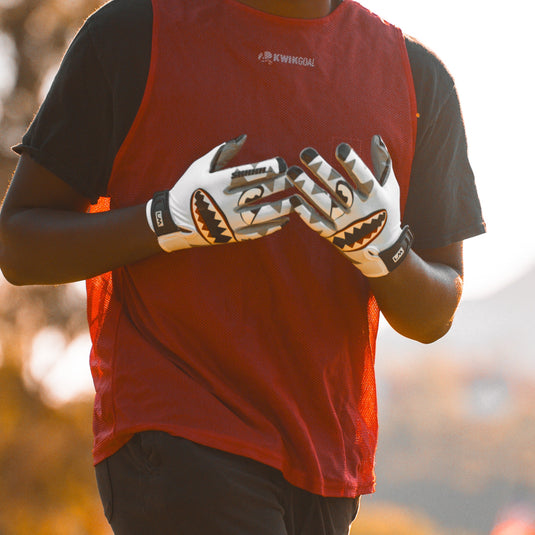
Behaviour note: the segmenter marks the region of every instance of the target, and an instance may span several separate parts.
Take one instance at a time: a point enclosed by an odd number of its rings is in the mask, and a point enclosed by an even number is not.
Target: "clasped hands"
[[[295,165],[288,169],[284,159],[277,157],[260,162],[227,168],[228,162],[239,152],[247,137],[241,136],[217,147],[193,163],[170,190],[156,193],[147,204],[147,217],[150,227],[156,233],[161,248],[168,252],[190,247],[238,242],[263,237],[278,231],[288,222],[290,213],[296,212],[308,226],[329,241],[367,277],[385,276],[399,265],[408,252],[412,243],[412,235],[408,227],[401,229],[399,186],[394,174],[388,150],[379,136],[373,136],[371,150],[373,173],[348,144],[338,145],[335,156],[348,175],[344,178],[312,148],[302,150],[300,157],[309,174]]]

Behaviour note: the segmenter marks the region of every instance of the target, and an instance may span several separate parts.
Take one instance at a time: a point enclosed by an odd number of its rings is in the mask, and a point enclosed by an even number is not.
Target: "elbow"
[[[15,286],[23,286],[33,284],[24,274],[24,270],[18,266],[14,256],[13,248],[8,245],[5,232],[0,233],[0,269],[6,281]]]
[[[428,345],[433,343],[444,337],[450,330],[452,325],[452,320],[446,324],[438,326],[423,333],[421,333],[417,341],[423,344]]]
[[[0,269],[6,281],[11,284],[15,286],[22,286],[30,284],[20,272],[12,266],[6,256],[3,244],[0,241]]]
[[[27,282],[23,277],[18,276],[18,274],[12,270],[10,270],[3,265],[1,265],[0,268],[5,279],[9,283],[15,286],[23,286],[31,284],[28,280]]]
[[[452,319],[446,322],[432,323],[422,321],[401,325],[397,325],[390,323],[393,328],[400,334],[405,337],[425,345],[431,344],[437,341],[446,335],[451,328],[453,320]]]
[[[438,321],[435,323],[426,323],[422,322],[422,327],[418,330],[417,335],[413,339],[423,344],[428,345],[433,343],[444,337],[450,330],[453,324],[453,316],[446,320]]]
[[[5,253],[3,244],[0,241],[0,269],[6,281],[15,286],[23,286],[39,284],[31,275],[29,270],[19,265]]]

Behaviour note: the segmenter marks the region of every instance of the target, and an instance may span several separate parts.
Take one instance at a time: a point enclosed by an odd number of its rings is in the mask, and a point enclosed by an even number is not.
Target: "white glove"
[[[289,168],[287,175],[299,191],[299,200],[294,202],[294,209],[308,226],[330,241],[367,277],[378,277],[386,275],[398,266],[409,252],[413,238],[409,227],[401,228],[400,217],[400,195],[399,186],[393,172],[391,158],[380,136],[374,136],[371,145],[371,153],[375,176],[351,147],[343,142],[337,147],[336,156],[351,180],[345,179],[312,148],[304,149],[299,157],[316,179],[311,178],[296,166]]]
[[[149,226],[157,235],[160,246],[168,252],[191,247],[229,243],[258,238],[279,230],[286,224],[291,208],[290,197],[284,198],[284,192],[291,185],[285,176],[286,164],[282,158],[277,157],[261,162],[226,169],[222,169],[241,149],[246,139],[244,135],[218,146],[192,164],[170,190],[156,193],[147,204],[146,209]]]

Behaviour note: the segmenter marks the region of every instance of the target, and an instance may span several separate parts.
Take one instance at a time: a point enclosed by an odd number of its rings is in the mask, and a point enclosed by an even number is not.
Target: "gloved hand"
[[[402,229],[400,219],[400,195],[399,186],[393,172],[391,158],[380,136],[373,136],[371,150],[374,174],[348,144],[342,143],[337,147],[336,156],[351,180],[345,179],[312,148],[304,149],[299,157],[316,179],[311,178],[296,165],[288,170],[287,175],[299,191],[298,200],[294,202],[294,209],[306,224],[331,242],[367,277],[378,277],[386,275],[398,266],[409,252],[412,242],[412,234],[408,226]]]
[[[146,209],[149,226],[157,235],[160,246],[168,252],[191,247],[230,243],[262,237],[281,229],[287,221],[291,208],[290,198],[284,198],[284,191],[291,185],[285,176],[286,164],[282,158],[277,157],[261,162],[222,169],[241,149],[246,139],[244,135],[218,146],[192,164],[170,190],[156,193],[147,204]],[[278,193],[277,200],[267,199]]]

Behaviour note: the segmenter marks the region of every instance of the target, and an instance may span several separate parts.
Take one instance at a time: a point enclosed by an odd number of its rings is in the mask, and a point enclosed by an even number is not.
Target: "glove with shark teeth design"
[[[348,144],[342,143],[337,147],[336,157],[348,174],[350,181],[343,177],[312,148],[303,149],[300,158],[316,179],[312,179],[296,165],[288,170],[287,175],[299,191],[298,199],[294,201],[294,209],[308,226],[330,241],[367,277],[380,277],[388,274],[399,265],[409,252],[413,239],[409,226],[401,228],[400,215],[400,190],[392,168],[391,158],[380,136],[373,136],[371,150],[374,174]]]
[[[284,191],[292,185],[285,176],[286,164],[282,158],[277,157],[261,162],[222,169],[239,151],[247,138],[243,135],[233,140],[221,144],[193,163],[170,190],[156,193],[146,206],[148,224],[156,234],[161,248],[168,252],[191,247],[230,243],[262,237],[279,230],[286,224],[291,208],[290,197],[284,197]]]

